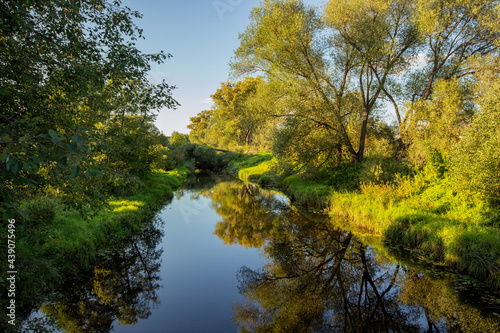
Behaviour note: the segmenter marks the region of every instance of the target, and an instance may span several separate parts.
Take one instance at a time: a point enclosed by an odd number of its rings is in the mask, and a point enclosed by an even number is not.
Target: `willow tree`
[[[404,145],[412,147],[408,153],[414,160],[425,160],[429,156],[423,149],[429,151],[439,151],[446,154],[459,139],[466,124],[470,122],[475,108],[476,100],[473,94],[473,85],[478,68],[476,59],[498,54],[499,20],[499,2],[495,0],[456,0],[450,1],[428,0],[416,0],[412,19],[417,27],[422,44],[418,51],[421,63],[408,72],[402,100],[403,107],[407,109],[400,122]],[[449,137],[452,132],[455,138],[447,143],[443,150],[443,138],[439,138],[442,132]],[[458,93],[453,106],[449,103],[450,97]],[[388,90],[387,94],[394,101],[393,95],[398,93]],[[449,123],[455,123],[455,128],[449,129]],[[454,112],[449,111],[454,108]]]
[[[278,116],[295,119],[286,123],[293,127],[297,124],[305,124],[307,137],[318,130],[338,139],[331,144],[346,151],[352,161],[360,161],[364,158],[366,134],[375,107],[390,76],[398,74],[406,64],[405,59],[418,42],[413,24],[408,17],[410,10],[409,1],[374,1],[366,3],[362,1],[332,1],[328,4],[324,17],[315,9],[297,0],[266,0],[251,13],[251,23],[240,37],[241,43],[232,66],[235,74],[261,73],[270,81],[279,81],[289,89],[284,90],[288,102]]]
[[[404,0],[346,1],[330,1],[326,9],[326,18],[329,25],[335,29],[338,38],[351,47],[356,57],[356,64],[351,72],[357,79],[354,88],[361,94],[362,107],[361,125],[357,160],[362,161],[364,152],[367,125],[376,103],[386,94],[389,82],[394,81],[411,65],[411,60],[420,43],[418,31],[412,19],[413,0]],[[396,108],[397,119],[401,118],[398,109]]]

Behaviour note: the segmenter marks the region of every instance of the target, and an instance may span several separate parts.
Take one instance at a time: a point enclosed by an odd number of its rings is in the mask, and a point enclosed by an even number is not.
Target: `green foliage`
[[[500,205],[500,148],[498,142],[500,142],[500,80],[497,78],[485,77],[479,84],[478,88],[479,93],[483,94],[480,105],[481,109],[474,117],[472,121],[464,132],[463,137],[452,154],[451,165],[451,174],[456,183],[458,190],[470,193],[478,193],[486,200],[490,201],[497,210]]]
[[[359,184],[391,184],[396,182],[397,180],[412,174],[412,168],[407,163],[398,161],[391,157],[390,158],[384,157],[367,157],[363,162],[359,171]]]
[[[408,160],[416,165],[421,166],[430,160],[432,154],[438,153],[448,157],[460,139],[465,128],[470,121],[473,113],[472,93],[467,85],[457,79],[442,81],[436,82],[434,86],[434,92],[431,100],[421,100],[413,104],[411,109],[407,115],[409,124],[404,135],[410,139],[410,145],[407,151],[407,156]]]
[[[467,273],[471,276],[478,277],[488,282],[496,288],[500,288],[500,234],[498,230],[473,228],[460,234],[450,245],[449,260],[460,270]]]
[[[211,147],[188,142],[184,142],[183,144],[176,146],[172,145],[168,147],[160,146],[157,154],[156,155],[158,159],[154,165],[163,170],[170,170],[174,168],[186,167],[193,171],[196,169],[219,171],[226,167],[229,163],[234,158],[235,154],[229,151],[219,151]],[[182,135],[186,138],[188,136]]]
[[[16,235],[16,255],[19,265],[18,269],[23,278],[18,281],[16,296],[16,306],[21,316],[21,309],[40,306],[48,293],[52,292],[64,277],[80,274],[83,270],[87,270],[95,263],[99,253],[115,245],[120,241],[138,232],[166,200],[173,197],[172,189],[177,189],[187,177],[189,170],[183,168],[168,172],[154,171],[144,180],[146,184],[142,190],[123,197],[108,198],[108,208],[92,212],[86,217],[73,207],[64,205],[58,197],[49,195],[37,196],[28,199],[21,205],[30,215],[30,219],[25,222],[18,221]],[[2,290],[7,291],[4,282],[0,283]],[[0,303],[5,306],[3,301],[8,299],[3,296]]]
[[[170,143],[173,147],[177,148],[190,142],[189,139],[188,135],[180,133],[176,131],[175,131],[171,134],[170,139]]]
[[[382,236],[383,241],[391,250],[394,255],[405,253],[453,267],[497,289],[499,281],[498,271],[499,255],[497,250],[500,237],[497,229],[491,226],[491,209],[486,202],[479,197],[471,197],[454,189],[454,182],[446,168],[447,163],[441,154],[435,152],[424,167],[415,172],[407,165],[389,158],[379,158],[369,157],[361,163],[342,165],[321,176],[301,173],[284,178],[272,160],[266,161],[271,155],[245,156],[233,164],[233,168],[239,169],[239,178],[260,183],[267,182],[281,186],[295,204],[314,210],[324,210],[336,218],[344,229],[352,230],[359,234],[366,234]]]
[[[58,212],[63,208],[63,204],[61,198],[56,196],[50,195],[37,195],[33,197],[28,199],[21,205],[21,209],[25,211],[29,217],[27,221],[29,226],[28,229],[35,228],[39,228],[51,225],[54,221],[57,212]]]
[[[33,2],[5,2],[0,5],[0,12],[3,19],[0,29],[0,72],[3,79],[0,84],[0,155],[1,200],[0,211],[7,216],[14,214],[19,200],[46,186],[52,186],[67,194],[76,205],[97,205],[104,202],[98,182],[89,180],[110,166],[101,157],[106,134],[99,131],[99,123],[105,123],[119,116],[122,123],[125,116],[134,115],[143,119],[152,120],[151,109],[174,108],[178,104],[171,96],[172,87],[164,82],[154,85],[146,81],[151,62],[160,63],[171,56],[162,52],[155,54],[145,54],[136,48],[133,41],[142,37],[142,31],[135,24],[133,20],[140,17],[139,13],[121,5],[121,1],[62,1],[44,0]],[[105,153],[108,157],[116,153],[125,157],[119,146],[110,145]],[[132,165],[129,159],[129,169],[140,174],[141,169]]]
[[[130,115],[132,116],[115,117],[101,127],[100,129],[105,139],[101,143],[102,152],[98,159],[105,161],[107,166],[116,171],[127,174],[143,178],[152,171],[154,165],[159,162],[160,156],[156,146],[160,144],[162,139],[162,135],[153,123],[151,118],[140,116]]]
[[[330,198],[333,188],[327,185],[300,180],[300,176],[291,176],[284,179],[283,183],[286,187],[286,190],[289,194],[291,199],[295,204],[300,205],[306,208],[318,209],[321,210],[328,207]]]
[[[394,220],[385,231],[385,235],[386,243],[390,246],[401,246],[405,250],[416,256],[420,255],[431,260],[438,261],[443,261],[445,256],[443,241],[438,232],[447,222],[442,220],[437,219],[433,216],[422,214],[416,214],[407,216],[400,216]]]
[[[229,82],[222,83],[220,88],[211,96],[214,104],[211,110],[201,111],[197,116],[190,118],[191,124],[187,126],[191,130],[189,137],[195,142],[202,144],[208,144],[218,148],[235,149],[239,147],[245,147],[245,149],[251,147],[267,147],[269,139],[266,136],[273,123],[272,119],[265,112],[267,111],[260,92],[263,88],[264,83],[261,77],[248,77],[243,80],[235,83]]]

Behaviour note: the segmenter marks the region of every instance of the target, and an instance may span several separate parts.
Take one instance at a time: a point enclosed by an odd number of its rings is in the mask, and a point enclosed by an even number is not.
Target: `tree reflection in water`
[[[80,285],[76,288],[68,286],[64,289],[62,297],[58,297],[54,303],[43,306],[41,310],[49,316],[55,318],[58,328],[68,332],[108,332],[113,329],[112,324],[116,320],[123,325],[135,325],[139,319],[145,319],[150,316],[152,307],[160,303],[156,291],[160,287],[159,281],[160,258],[163,250],[156,248],[163,236],[163,221],[156,218],[141,234],[130,242],[127,247],[109,254],[109,259],[94,268],[93,275],[86,284]]]
[[[240,293],[247,298],[246,302],[233,305],[234,315],[233,319],[238,325],[241,332],[467,332],[499,332],[498,321],[485,317],[476,309],[459,303],[456,295],[422,275],[381,258],[350,233],[334,228],[327,218],[321,216],[307,217],[288,205],[281,197],[272,192],[262,190],[255,186],[232,182],[220,183],[203,194],[212,198],[214,207],[222,219],[217,225],[214,233],[227,244],[238,244],[262,249],[269,261],[262,269],[256,270],[244,267],[238,273]]]

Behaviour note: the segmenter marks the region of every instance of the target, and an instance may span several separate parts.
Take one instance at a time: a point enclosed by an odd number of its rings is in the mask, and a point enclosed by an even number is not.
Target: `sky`
[[[168,84],[177,86],[172,96],[182,105],[175,110],[164,109],[160,111],[155,125],[165,134],[169,135],[174,131],[188,133],[189,118],[194,116],[200,111],[210,109],[212,104],[210,97],[219,88],[221,83],[229,79],[229,63],[239,45],[238,37],[250,22],[249,15],[253,7],[259,6],[260,1],[254,0],[123,0],[122,5],[138,11],[144,16],[135,23],[142,29],[145,40],[136,42],[137,48],[146,53],[156,53],[161,50],[174,56],[160,65],[153,64],[149,79],[153,83],[159,83],[164,78]],[[320,4],[320,0],[309,0],[305,2]]]

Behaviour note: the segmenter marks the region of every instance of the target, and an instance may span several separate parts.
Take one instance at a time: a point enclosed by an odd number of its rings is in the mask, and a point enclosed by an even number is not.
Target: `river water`
[[[438,271],[431,277],[421,271],[389,260],[383,252],[363,242],[353,233],[338,228],[325,216],[303,213],[290,205],[286,197],[277,192],[231,180],[199,177],[192,185],[176,192],[174,199],[161,210],[143,232],[121,248],[109,252],[106,259],[86,276],[63,287],[58,296],[42,307],[27,326],[42,320],[44,328],[62,332],[334,332],[493,332],[499,331],[498,318],[490,308],[489,314],[463,301],[463,295],[451,288],[447,279],[437,279]]]

